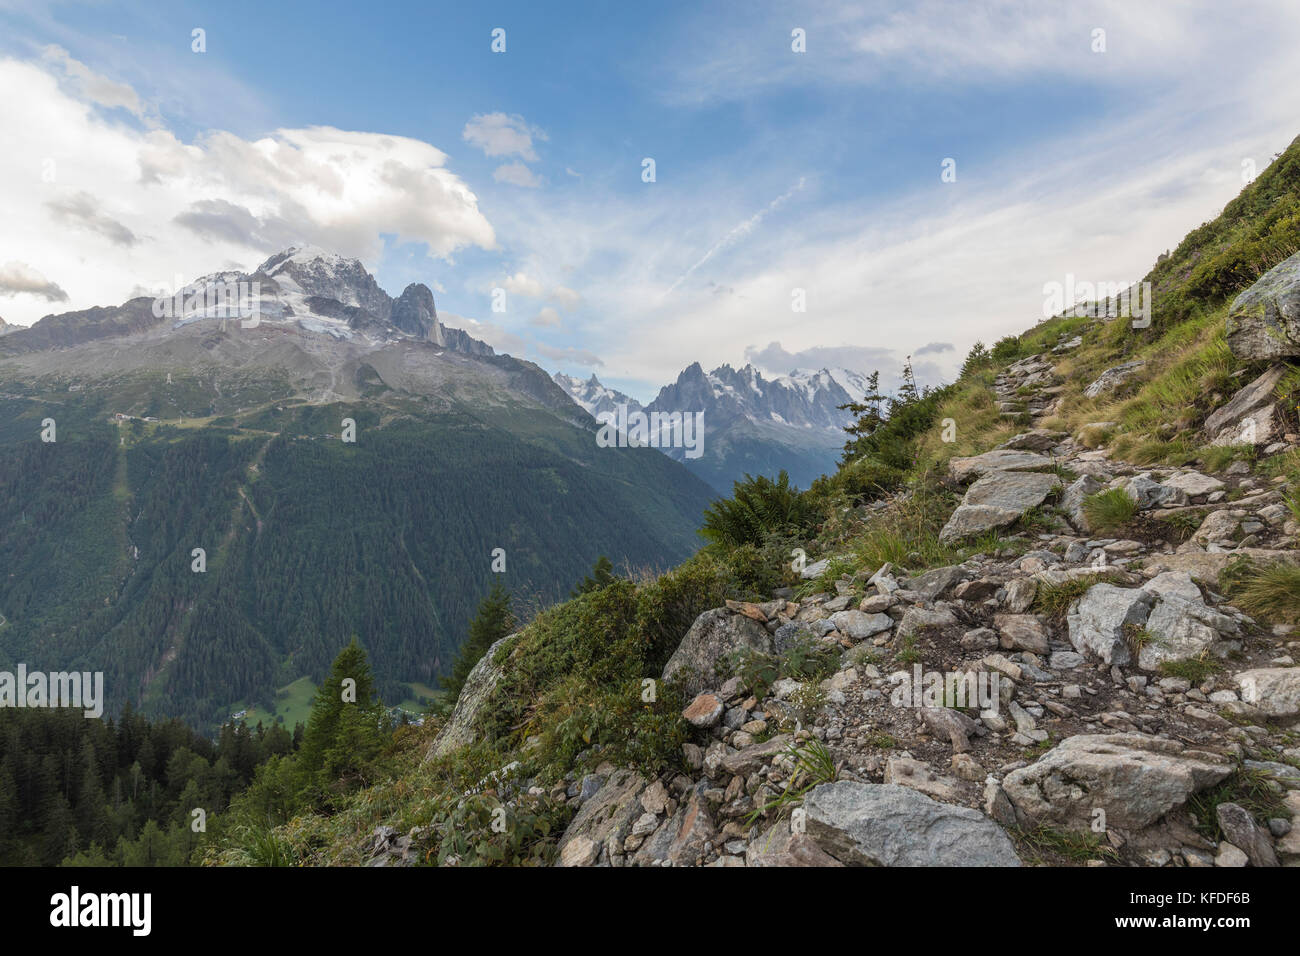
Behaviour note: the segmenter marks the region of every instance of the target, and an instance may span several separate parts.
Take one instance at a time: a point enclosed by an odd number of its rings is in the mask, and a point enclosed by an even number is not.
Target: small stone
[[[725,707],[723,701],[711,693],[700,693],[682,713],[683,718],[696,728],[706,729],[715,726],[722,718]]]

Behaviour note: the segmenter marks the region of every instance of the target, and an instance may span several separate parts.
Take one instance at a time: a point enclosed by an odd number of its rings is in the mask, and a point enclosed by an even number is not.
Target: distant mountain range
[[[867,392],[866,375],[845,369],[794,370],[787,375],[767,379],[751,364],[737,370],[726,364],[706,373],[698,362],[683,370],[675,382],[662,388],[654,400],[645,406],[627,395],[602,385],[594,374],[586,381],[558,372],[552,378],[579,405],[594,417],[616,413],[620,405],[631,411],[670,413],[704,412],[703,454],[693,460],[667,441],[661,451],[684,464],[721,494],[730,494],[733,482],[748,473],[774,475],[784,468],[795,483],[805,488],[816,478],[835,469],[846,437],[843,429],[853,417],[839,407],[861,399]]]
[[[0,667],[103,671],[110,713],[126,701],[207,727],[250,704],[270,705],[277,691],[305,675],[317,682],[354,633],[367,648],[385,700],[396,703],[425,693],[449,667],[473,611],[494,580],[493,555],[504,553],[503,581],[524,603],[548,602],[566,594],[603,552],[620,567],[664,568],[692,554],[711,487],[653,448],[598,448],[595,423],[543,370],[440,323],[429,287],[414,283],[393,299],[357,261],[299,246],[272,256],[250,273],[216,272],[177,290],[153,290],[119,305],[54,315],[0,336]]]

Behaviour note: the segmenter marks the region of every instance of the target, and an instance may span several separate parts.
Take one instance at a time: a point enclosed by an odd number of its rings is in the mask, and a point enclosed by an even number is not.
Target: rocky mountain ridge
[[[843,369],[799,370],[769,379],[751,364],[738,369],[725,364],[707,373],[697,361],[682,371],[674,382],[661,388],[653,401],[644,405],[632,398],[602,385],[594,374],[584,382],[558,372],[553,379],[590,414],[613,413],[623,404],[630,411],[670,413],[704,412],[705,459],[691,462],[681,447],[668,440],[660,450],[692,468],[724,495],[747,473],[774,475],[783,467],[797,484],[804,487],[817,477],[833,469],[844,444],[844,428],[853,417],[841,407],[862,397],[866,387],[865,375]]]

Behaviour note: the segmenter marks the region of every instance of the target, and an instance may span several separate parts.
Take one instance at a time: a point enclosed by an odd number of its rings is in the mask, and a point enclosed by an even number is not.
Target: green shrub
[[[766,537],[774,533],[805,532],[810,530],[818,517],[810,499],[790,484],[788,475],[783,469],[775,482],[765,476],[754,477],[746,474],[745,480],[734,482],[732,499],[718,498],[706,509],[704,525],[700,532],[708,541],[734,546],[749,544],[761,546]]]

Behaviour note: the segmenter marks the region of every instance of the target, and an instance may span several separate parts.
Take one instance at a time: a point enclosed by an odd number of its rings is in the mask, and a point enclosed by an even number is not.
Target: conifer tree
[[[303,740],[299,761],[305,798],[312,803],[335,791],[343,778],[354,778],[371,764],[381,748],[387,728],[382,704],[375,695],[373,678],[365,652],[354,637],[335,659],[330,674],[318,689]]]
[[[592,573],[586,576],[569,595],[575,597],[606,587],[616,579],[613,573],[613,565],[609,558],[602,554],[598,558],[593,567]]]
[[[510,606],[511,595],[498,580],[489,593],[480,603],[476,614],[469,624],[468,637],[460,649],[449,676],[442,679],[442,684],[453,698],[458,697],[466,679],[473,668],[493,644],[513,631],[517,623]]]

